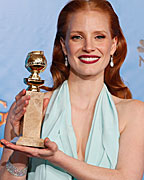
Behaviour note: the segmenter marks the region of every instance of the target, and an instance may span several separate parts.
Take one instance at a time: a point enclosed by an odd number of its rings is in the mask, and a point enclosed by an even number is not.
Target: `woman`
[[[47,179],[62,180],[66,179],[93,180],[103,180],[107,179],[116,180],[138,180],[142,179],[144,168],[144,135],[143,130],[144,122],[142,118],[144,113],[144,106],[143,102],[131,99],[131,93],[121,80],[119,73],[120,68],[125,58],[127,49],[125,39],[120,28],[118,19],[109,2],[105,0],[73,0],[64,7],[60,14],[58,22],[58,28],[55,41],[51,71],[54,79],[54,86],[50,91],[45,94],[44,109],[45,118],[42,129],[42,136],[45,140],[45,149],[41,149],[17,146],[8,142],[16,135],[19,135],[20,120],[25,113],[30,97],[25,95],[25,89],[16,96],[16,101],[10,109],[5,132],[5,140],[1,140],[5,147],[2,158],[1,165],[1,179],[25,179],[27,173],[27,179]],[[28,157],[32,157],[29,161],[29,168],[27,172]]]

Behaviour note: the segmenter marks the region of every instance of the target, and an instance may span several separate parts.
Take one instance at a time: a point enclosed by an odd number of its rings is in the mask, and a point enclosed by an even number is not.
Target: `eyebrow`
[[[92,33],[96,34],[103,33],[108,34],[106,31],[102,30],[98,31],[95,31]],[[70,34],[73,33],[77,33],[84,34],[84,32],[82,31],[78,31],[74,30],[76,31],[71,31]]]

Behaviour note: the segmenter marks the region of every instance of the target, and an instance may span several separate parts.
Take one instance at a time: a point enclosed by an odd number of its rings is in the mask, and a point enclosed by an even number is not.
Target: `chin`
[[[95,69],[88,69],[90,70],[86,70],[78,73],[84,76],[97,76],[101,71],[100,70],[96,71]]]
[[[97,79],[100,75],[101,77],[102,73],[94,72],[96,73],[80,73],[76,75],[83,79],[88,79],[86,80],[91,79]]]
[[[71,68],[70,70],[73,75],[78,76],[82,78],[89,78],[93,77],[91,78],[96,77],[100,75],[104,74],[104,70],[97,70],[96,72],[96,68],[91,68],[87,69],[85,68],[75,69]]]

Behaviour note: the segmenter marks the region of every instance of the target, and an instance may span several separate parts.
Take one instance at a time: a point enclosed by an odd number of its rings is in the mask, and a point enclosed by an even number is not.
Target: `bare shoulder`
[[[120,99],[120,97],[116,104],[116,106],[119,111],[119,112],[124,114],[124,113],[129,116],[131,117],[131,116],[135,115],[134,118],[135,116],[140,117],[144,115],[144,102],[140,101],[141,100],[129,99]]]
[[[132,99],[124,99],[118,98],[114,96],[113,97],[114,103],[115,103],[119,118],[120,133],[121,132],[125,129],[126,126],[130,126],[132,125],[136,127],[138,126],[142,127],[143,126],[144,128],[144,102],[138,100]]]

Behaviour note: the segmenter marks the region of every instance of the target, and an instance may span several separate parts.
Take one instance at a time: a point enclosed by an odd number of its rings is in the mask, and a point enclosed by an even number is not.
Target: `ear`
[[[65,43],[64,39],[61,37],[60,39],[60,43],[62,47],[63,52],[66,56],[67,54]]]
[[[118,36],[114,37],[112,41],[112,45],[110,54],[113,55],[115,52],[117,48],[118,38],[116,37]]]

